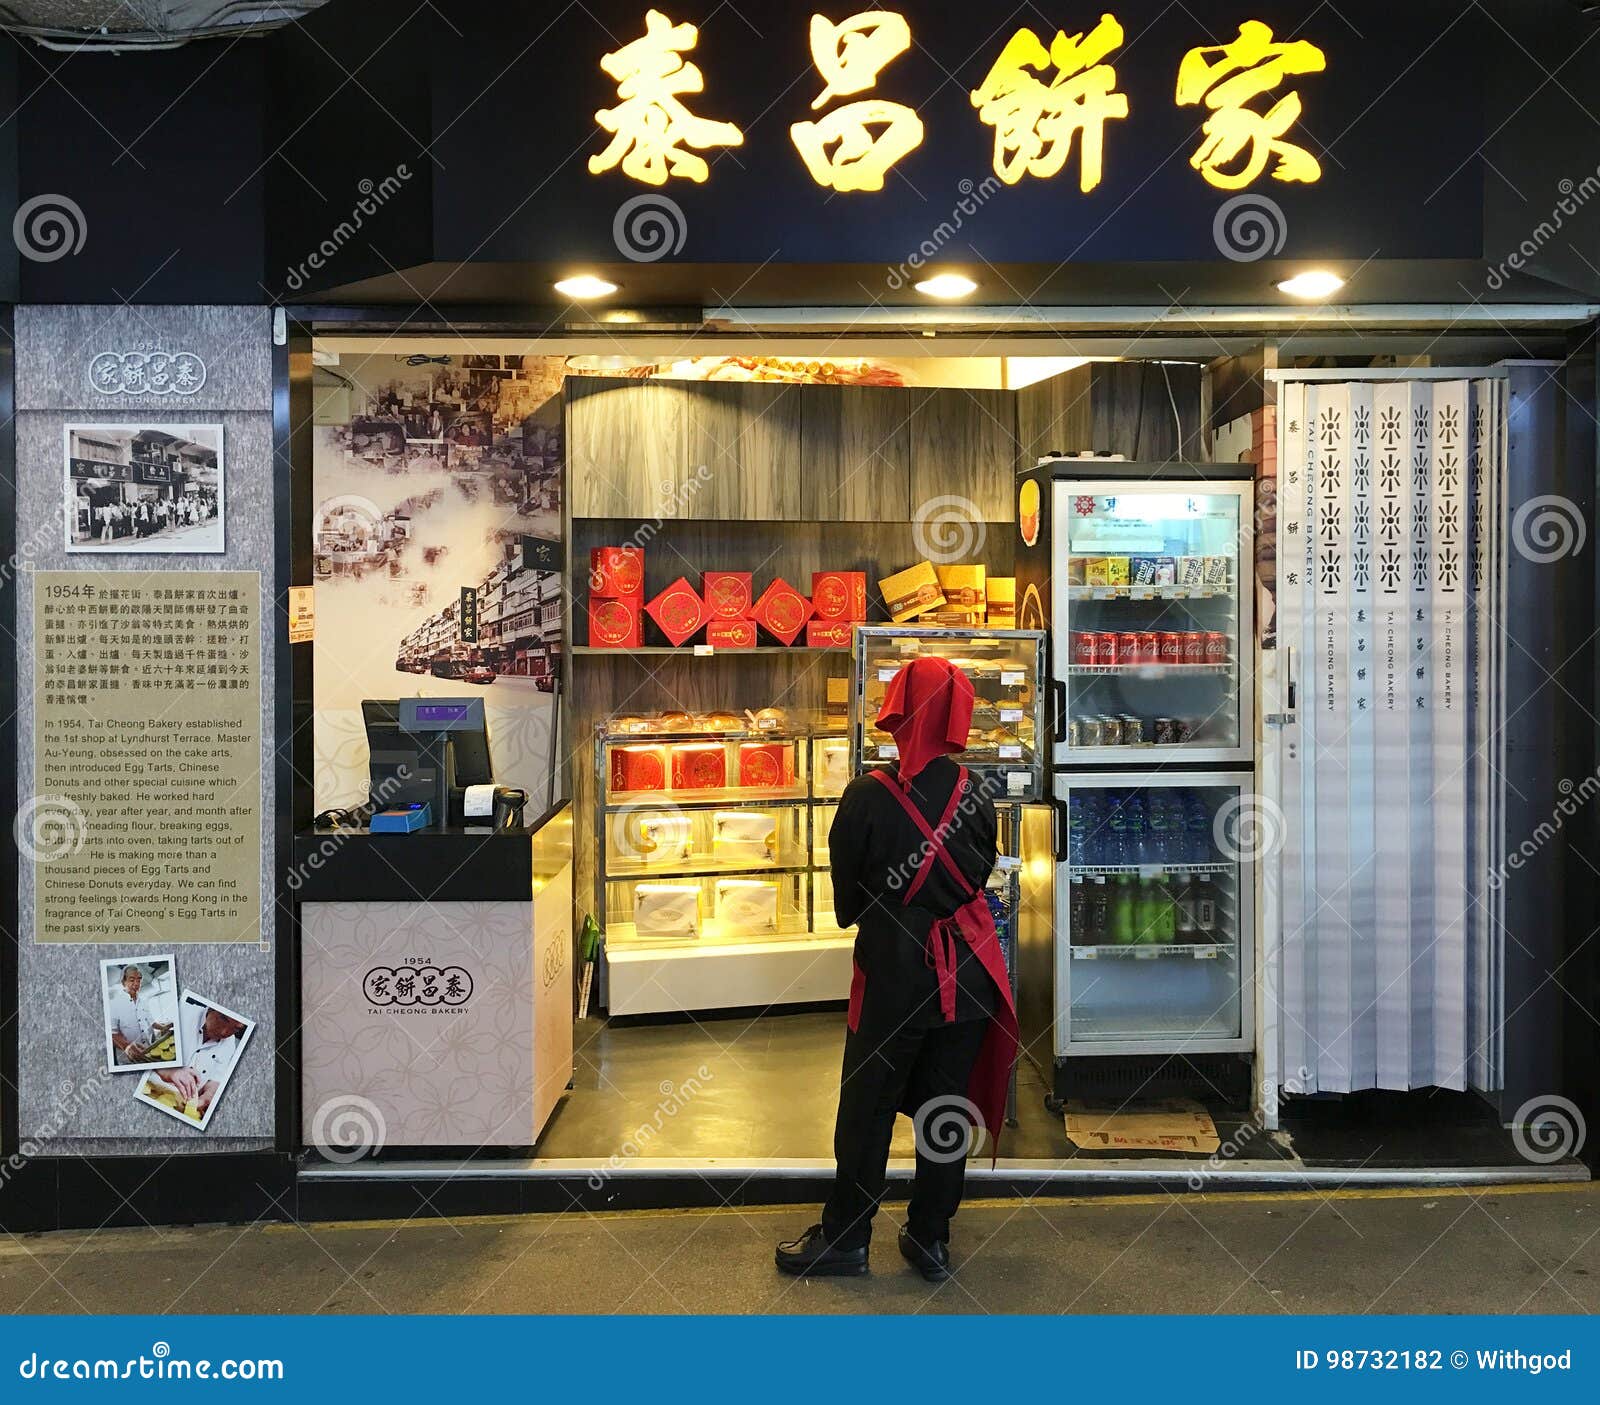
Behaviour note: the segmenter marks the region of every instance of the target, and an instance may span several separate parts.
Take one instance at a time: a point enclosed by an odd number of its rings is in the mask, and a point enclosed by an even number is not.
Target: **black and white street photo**
[[[68,552],[219,554],[225,549],[222,427],[218,425],[174,425],[80,424],[66,426],[64,450],[65,542]]]

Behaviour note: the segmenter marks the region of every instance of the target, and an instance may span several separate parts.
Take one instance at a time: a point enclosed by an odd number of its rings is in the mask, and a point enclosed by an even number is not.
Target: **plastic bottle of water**
[[[1145,864],[1155,861],[1150,857],[1150,839],[1143,797],[1135,792],[1128,800],[1124,831],[1128,846],[1128,857],[1123,861],[1128,863]]]
[[[1187,808],[1187,862],[1199,864],[1210,862],[1212,858],[1210,817],[1203,801],[1199,796],[1191,792]]]
[[[1080,794],[1074,793],[1069,796],[1068,835],[1068,858],[1071,865],[1081,865],[1086,862],[1085,855],[1086,850],[1085,807],[1084,799]]]
[[[1158,790],[1150,792],[1147,818],[1148,838],[1148,862],[1152,864],[1166,864],[1175,860],[1172,844],[1172,818],[1164,792]]]

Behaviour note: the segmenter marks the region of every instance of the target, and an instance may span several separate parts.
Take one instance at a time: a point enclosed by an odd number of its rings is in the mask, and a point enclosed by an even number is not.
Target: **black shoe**
[[[800,1238],[780,1243],[775,1252],[775,1265],[781,1272],[798,1276],[859,1276],[868,1272],[868,1251],[866,1247],[848,1249],[831,1247],[826,1241],[821,1223],[809,1228]]]
[[[948,1245],[942,1241],[931,1241],[926,1247],[913,1237],[908,1229],[901,1229],[898,1241],[901,1254],[929,1282],[940,1282],[948,1280],[952,1274]]]

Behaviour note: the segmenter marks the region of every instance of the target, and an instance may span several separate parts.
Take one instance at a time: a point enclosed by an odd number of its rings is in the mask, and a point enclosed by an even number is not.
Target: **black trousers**
[[[865,1027],[847,1034],[835,1131],[836,1180],[823,1212],[824,1233],[831,1244],[850,1249],[868,1244],[872,1222],[885,1189],[886,1169],[897,1112],[904,1110],[919,1124],[915,1180],[907,1218],[908,1229],[919,1243],[948,1242],[950,1221],[960,1204],[964,1187],[966,1128],[955,1122],[988,1025],[986,1018],[928,1027],[909,1027],[883,1035]]]

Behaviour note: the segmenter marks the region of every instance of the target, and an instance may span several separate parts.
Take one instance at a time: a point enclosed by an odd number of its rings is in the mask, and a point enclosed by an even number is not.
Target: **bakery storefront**
[[[966,762],[1000,794],[1000,860],[985,894],[1001,936],[1025,1044],[995,1162],[973,1155],[974,1184],[1048,1191],[1101,1183],[1189,1187],[1585,1177],[1577,1141],[1542,1155],[1595,1090],[1584,1019],[1591,964],[1571,939],[1592,904],[1573,871],[1582,813],[1529,847],[1585,761],[1583,619],[1593,620],[1593,553],[1550,546],[1592,517],[1595,286],[1563,236],[1532,251],[1489,168],[1523,138],[1503,75],[1490,82],[1489,16],[1445,24],[1457,7],[1358,5],[1359,19],[1216,1],[1007,26],[955,5],[814,18],[808,5],[638,7],[607,0],[550,20],[466,12],[408,26],[371,83],[432,96],[425,142],[334,76],[377,7],[341,4],[270,40],[317,120],[281,123],[282,152],[323,194],[275,212],[274,499],[284,611],[274,672],[280,732],[275,1131],[301,1218],[455,1206],[526,1208],[806,1199],[827,1180],[854,936],[834,919],[828,829],[849,779],[896,757],[875,720],[890,678],[912,658],[946,657],[972,678],[977,700]],[[963,1119],[938,1108],[898,1126],[891,1173],[903,1184],[916,1146],[977,1151]],[[564,153],[530,193],[531,151]]]

